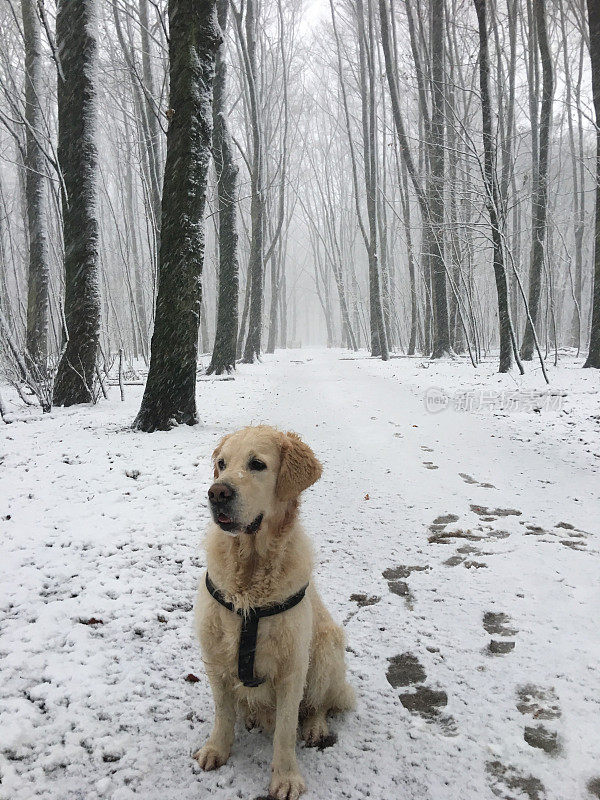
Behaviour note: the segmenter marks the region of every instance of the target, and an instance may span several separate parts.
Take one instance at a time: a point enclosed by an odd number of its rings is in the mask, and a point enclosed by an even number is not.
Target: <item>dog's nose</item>
[[[209,501],[214,504],[224,503],[232,499],[234,492],[233,488],[224,483],[214,483],[208,491]]]

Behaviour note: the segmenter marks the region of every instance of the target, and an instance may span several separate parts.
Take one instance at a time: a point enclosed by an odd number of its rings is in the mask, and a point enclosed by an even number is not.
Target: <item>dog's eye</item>
[[[222,471],[225,467],[225,462],[223,459],[219,459],[217,463],[217,466],[220,471]]]
[[[266,469],[266,464],[263,462],[255,458],[252,458],[249,463],[249,469],[255,471],[261,471]]]

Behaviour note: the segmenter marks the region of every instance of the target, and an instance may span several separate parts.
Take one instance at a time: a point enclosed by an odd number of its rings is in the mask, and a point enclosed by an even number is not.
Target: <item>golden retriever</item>
[[[208,493],[213,520],[206,536],[207,572],[220,600],[210,593],[205,580],[200,585],[195,607],[196,628],[215,705],[214,725],[208,741],[194,756],[203,770],[217,769],[229,759],[237,711],[250,729],[255,725],[274,731],[274,746],[269,794],[278,800],[296,800],[306,788],[295,757],[298,722],[306,745],[319,745],[328,735],[327,714],[354,707],[354,691],[346,680],[344,635],[323,604],[312,579],[313,554],[310,541],[298,521],[299,495],[321,477],[322,467],[310,448],[294,433],[285,433],[264,425],[248,427],[224,437],[213,453],[215,482]],[[259,685],[245,685],[237,674],[242,620],[258,608],[272,609],[296,595],[294,607],[259,619],[253,670]],[[298,600],[305,586],[305,596]]]

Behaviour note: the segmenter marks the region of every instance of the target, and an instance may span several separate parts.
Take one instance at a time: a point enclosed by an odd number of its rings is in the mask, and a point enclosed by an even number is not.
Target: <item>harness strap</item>
[[[243,685],[249,687],[255,687],[263,683],[265,679],[254,677],[254,664],[257,642],[258,625],[260,618],[271,616],[287,611],[300,603],[305,594],[308,584],[303,587],[296,593],[282,602],[253,608],[246,612],[242,609],[236,608],[233,603],[226,600],[222,592],[214,585],[207,572],[205,581],[207,589],[213,598],[224,607],[241,617],[241,629],[238,653],[238,676]]]

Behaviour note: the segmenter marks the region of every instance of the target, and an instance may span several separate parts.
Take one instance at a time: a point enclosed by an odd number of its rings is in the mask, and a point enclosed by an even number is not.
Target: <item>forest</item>
[[[600,800],[600,614],[600,0],[0,0],[0,800],[295,800],[306,789],[306,800]],[[305,729],[302,674],[283,679],[275,740],[247,714],[229,750],[232,692],[245,688],[262,698],[264,639],[270,664],[334,636],[337,668],[323,675],[345,700],[335,718],[324,712]],[[217,668],[199,647],[194,599],[203,592],[220,614],[242,616],[237,657],[209,627],[204,639],[231,659],[233,691],[213,694]],[[259,442],[227,474],[246,485],[248,520],[227,509],[237,486],[212,484],[227,466],[220,452],[245,438]],[[311,621],[279,642],[260,633],[296,611]],[[235,567],[214,574],[214,557],[228,548]],[[298,553],[303,542],[295,582],[281,565]],[[247,593],[228,590],[228,581],[246,581]],[[253,595],[256,574],[271,594]]]
[[[49,3],[9,0],[1,8],[0,91],[0,338],[3,376],[27,400],[44,408],[98,400],[116,364],[135,381],[150,371],[138,428],[153,429],[195,419],[193,395],[197,370],[220,375],[282,348],[315,345],[367,350],[386,361],[393,354],[468,358],[473,365],[496,353],[501,372],[559,359],[561,353],[586,356],[585,366],[599,368],[596,232],[598,53],[597,3],[574,0],[507,0],[503,2],[357,0],[302,3],[270,0],[214,3],[106,2]],[[209,365],[198,366],[198,353],[211,354]]]

